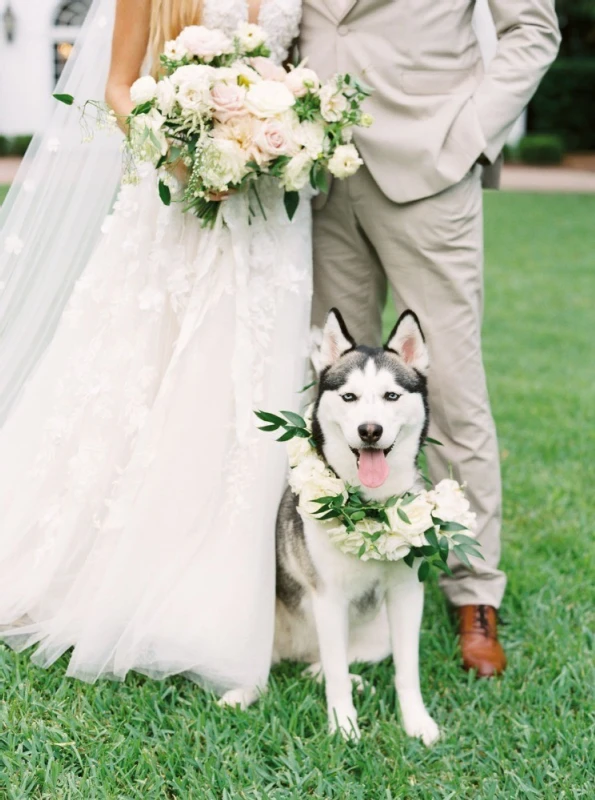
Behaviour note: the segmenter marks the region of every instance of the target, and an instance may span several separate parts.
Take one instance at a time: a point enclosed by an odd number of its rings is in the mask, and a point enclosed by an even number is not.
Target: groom
[[[498,568],[500,553],[501,497],[498,445],[488,397],[481,352],[483,239],[481,169],[497,160],[512,127],[556,55],[560,39],[552,0],[489,0],[500,43],[495,56],[485,74],[472,23],[475,0],[305,0],[300,53],[324,79],[337,72],[352,72],[375,90],[365,108],[376,118],[373,127],[357,132],[355,141],[366,164],[352,179],[333,182],[328,197],[319,197],[314,212],[315,295],[314,322],[320,326],[331,305],[340,308],[356,340],[376,345],[381,337],[381,316],[388,286],[392,289],[398,309],[412,308],[419,316],[429,347],[432,367],[430,387],[432,435],[445,445],[428,449],[429,466],[434,480],[447,476],[450,463],[456,479],[467,484],[467,494],[478,517],[478,535],[485,561],[477,561],[472,572],[456,561],[451,564],[454,575],[441,581],[447,598],[457,611],[463,664],[483,677],[501,673],[507,661],[497,637],[496,611],[505,591],[506,577]]]

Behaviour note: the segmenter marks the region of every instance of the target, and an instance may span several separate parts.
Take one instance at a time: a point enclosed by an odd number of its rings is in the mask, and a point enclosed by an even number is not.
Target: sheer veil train
[[[83,143],[79,118],[76,112],[57,102],[45,129],[35,136],[0,212],[0,426],[51,338],[74,284],[96,245],[102,223],[115,196],[121,172],[120,136],[98,135],[92,143]],[[82,99],[103,98],[110,59],[115,0],[94,0],[56,90]]]

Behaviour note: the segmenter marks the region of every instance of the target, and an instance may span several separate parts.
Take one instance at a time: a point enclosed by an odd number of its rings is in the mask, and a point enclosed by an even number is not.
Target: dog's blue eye
[[[342,399],[346,402],[353,402],[358,399],[357,398],[355,394],[351,393],[347,393],[343,395],[342,394]]]
[[[394,392],[388,392],[384,395],[385,400],[392,401],[396,401],[402,396]]]

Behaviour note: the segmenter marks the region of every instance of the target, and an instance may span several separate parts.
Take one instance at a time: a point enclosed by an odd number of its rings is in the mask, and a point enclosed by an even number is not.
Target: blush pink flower
[[[219,82],[213,87],[211,93],[215,119],[220,122],[224,123],[235,117],[241,116],[247,113],[245,105],[246,91],[244,87],[231,83]]]
[[[249,63],[264,80],[281,81],[285,81],[287,74],[283,67],[277,65],[268,58],[258,56],[249,60]]]
[[[261,125],[255,141],[260,150],[271,159],[284,155],[289,156],[295,155],[298,149],[293,128],[285,119],[271,118],[264,121]]]

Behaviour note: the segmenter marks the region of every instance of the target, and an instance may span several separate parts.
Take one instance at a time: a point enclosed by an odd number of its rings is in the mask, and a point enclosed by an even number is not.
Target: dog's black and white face
[[[332,309],[327,319],[320,346],[313,355],[313,363],[319,375],[319,392],[313,420],[314,436],[327,461],[343,479],[353,484],[361,484],[374,498],[409,489],[400,487],[412,480],[420,445],[427,430],[428,420],[426,377],[429,366],[428,353],[417,317],[408,310],[399,319],[384,348],[372,348],[356,345],[338,311]]]

